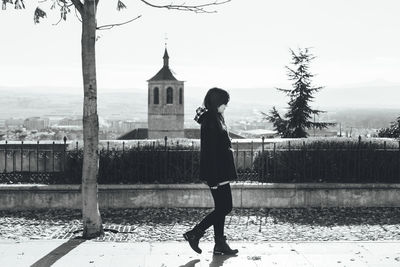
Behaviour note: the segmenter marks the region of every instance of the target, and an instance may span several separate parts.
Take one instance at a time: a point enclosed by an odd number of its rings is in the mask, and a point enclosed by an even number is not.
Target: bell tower
[[[166,137],[170,138],[184,138],[184,82],[176,80],[169,67],[169,56],[166,47],[163,58],[163,66],[157,74],[148,80],[148,139],[158,139]]]

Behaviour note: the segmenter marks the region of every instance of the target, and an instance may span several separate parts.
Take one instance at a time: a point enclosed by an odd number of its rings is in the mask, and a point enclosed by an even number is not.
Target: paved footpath
[[[265,266],[321,266],[325,267],[332,266],[375,266],[379,267],[390,266],[400,266],[400,241],[351,242],[347,241],[305,242],[231,242],[231,247],[240,249],[239,255],[235,257],[219,256],[212,256],[213,242],[204,242],[200,245],[203,250],[203,254],[197,254],[191,250],[185,242],[106,242],[86,241],[81,239],[59,240],[39,240],[15,241],[0,239],[0,267],[28,266],[83,267],[87,266],[92,267],[122,267],[126,266],[133,267],[223,267],[238,266],[242,267]]]

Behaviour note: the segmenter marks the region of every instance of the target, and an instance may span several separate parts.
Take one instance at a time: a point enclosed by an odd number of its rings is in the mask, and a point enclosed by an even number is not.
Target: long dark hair
[[[225,105],[229,102],[230,98],[229,93],[226,91],[220,88],[215,87],[210,89],[209,89],[204,99],[203,104],[208,110],[214,113],[218,112],[218,107],[221,105],[225,104]]]
[[[229,93],[226,91],[220,88],[215,87],[210,89],[209,89],[204,99],[203,104],[208,110],[212,115],[216,116],[224,126],[225,122],[223,116],[219,113],[218,112],[218,107],[223,104],[227,105],[230,99]]]

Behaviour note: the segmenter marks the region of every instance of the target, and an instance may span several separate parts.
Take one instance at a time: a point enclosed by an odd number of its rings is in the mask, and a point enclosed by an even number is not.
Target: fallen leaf
[[[261,260],[261,256],[248,256],[247,259],[250,260],[256,261],[257,260]]]

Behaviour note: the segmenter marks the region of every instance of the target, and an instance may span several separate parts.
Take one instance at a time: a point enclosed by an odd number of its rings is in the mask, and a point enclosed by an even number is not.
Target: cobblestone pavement
[[[400,240],[400,208],[294,208],[286,209],[273,208],[269,209],[234,209],[226,219],[226,234],[230,240],[235,241],[358,241],[369,241]],[[95,241],[145,242],[158,241],[183,241],[182,233],[191,228],[213,209],[163,208],[159,209],[151,208],[141,209],[109,209],[101,211],[105,232],[104,236],[99,237]],[[31,211],[0,211],[0,239],[24,240],[31,239],[67,239],[82,235],[81,210],[33,210]],[[205,235],[204,240],[212,242],[213,232],[211,227]]]

